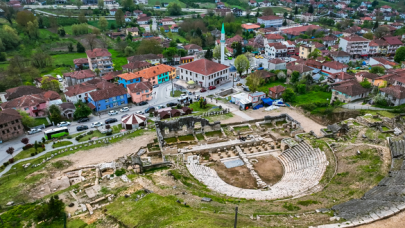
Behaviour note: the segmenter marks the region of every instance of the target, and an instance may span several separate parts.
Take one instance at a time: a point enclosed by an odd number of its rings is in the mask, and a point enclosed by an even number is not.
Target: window
[[[118,99],[115,97],[113,97],[112,100],[115,101]]]
[[[135,93],[138,95],[140,95],[140,92]]]
[[[14,121],[11,121],[11,124],[14,124]]]
[[[145,90],[146,93],[150,91],[149,90]]]
[[[124,99],[124,95],[122,95],[121,94],[120,99]]]
[[[20,125],[18,125],[18,129],[21,129]]]
[[[109,99],[105,99],[105,102],[108,103],[109,101]]]

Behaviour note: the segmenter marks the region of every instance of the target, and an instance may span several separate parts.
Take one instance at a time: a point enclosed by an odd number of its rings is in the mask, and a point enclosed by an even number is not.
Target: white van
[[[63,78],[59,75],[57,75],[57,78],[59,82],[63,82]]]

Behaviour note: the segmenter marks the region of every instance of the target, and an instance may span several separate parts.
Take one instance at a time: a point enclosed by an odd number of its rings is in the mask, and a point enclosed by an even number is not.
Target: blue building
[[[118,75],[118,83],[119,85],[123,85],[124,88],[127,88],[127,85],[135,83],[138,83],[142,81],[142,77],[141,77],[137,74],[131,72],[127,72],[129,73],[126,73]]]
[[[106,89],[90,92],[88,98],[87,97],[88,105],[92,110],[97,112],[102,111],[121,106],[128,104],[127,90],[124,87],[115,85],[114,86]]]

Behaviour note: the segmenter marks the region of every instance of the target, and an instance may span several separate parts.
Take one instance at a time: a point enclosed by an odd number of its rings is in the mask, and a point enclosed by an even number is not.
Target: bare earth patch
[[[214,165],[209,167],[212,168],[217,172],[219,177],[225,182],[231,185],[242,188],[249,189],[253,189],[257,188],[257,184],[255,179],[254,179],[250,173],[248,168],[245,165],[228,169],[223,163],[219,162]]]
[[[283,174],[283,168],[281,164],[278,160],[278,159],[272,156],[268,156],[264,157],[261,157],[257,158],[258,162],[259,163],[253,164],[255,170],[263,181],[268,184],[272,185],[276,183],[282,178]]]

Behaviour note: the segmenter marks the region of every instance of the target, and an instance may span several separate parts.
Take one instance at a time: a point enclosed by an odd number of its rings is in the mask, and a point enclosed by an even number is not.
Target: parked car
[[[174,78],[178,79],[181,77],[177,76]]]
[[[29,136],[30,135],[37,133],[42,131],[42,129],[34,128],[28,131]]]
[[[188,95],[192,95],[192,91],[191,93],[189,90]]]
[[[99,127],[105,125],[101,122],[95,122],[91,124],[91,127]]]
[[[239,86],[243,86],[243,84],[242,83],[238,83],[235,85]]]
[[[121,119],[129,115],[127,114],[125,114],[121,116]]]
[[[201,92],[205,92],[208,91],[204,88],[201,88],[200,91]]]
[[[84,125],[79,125],[81,126],[77,126],[76,129],[77,131],[81,131],[89,129],[88,128],[88,126]]]
[[[212,90],[217,88],[214,86],[209,86],[209,88],[207,89]]]
[[[167,107],[163,105],[159,105],[158,104],[157,109],[162,109]]]
[[[129,108],[128,107],[124,107],[120,109],[120,112],[125,112],[129,111]]]
[[[88,117],[83,117],[85,118],[81,118],[77,121],[78,123],[85,122],[86,122],[90,120]]]
[[[201,99],[200,98],[200,95],[195,95],[194,99],[197,100]]]
[[[244,87],[243,90],[249,92],[250,92],[250,89],[248,87]]]
[[[148,102],[144,101],[141,102],[137,104],[140,106],[142,106],[148,104]]]
[[[112,110],[108,112],[108,115],[112,116],[113,115],[117,115],[119,112],[115,110]]]
[[[134,112],[137,114],[144,114],[143,111],[136,111],[138,112]]]
[[[105,119],[105,124],[108,124],[113,123],[119,121],[115,118],[110,118],[106,120]]]
[[[183,94],[177,99],[179,102],[184,100],[188,98],[188,96]]]
[[[144,113],[148,113],[152,112],[152,114],[155,110],[155,107],[151,106],[147,108],[144,112]]]
[[[154,87],[152,88],[155,88],[160,87],[158,86],[160,85],[156,84],[152,86]]]
[[[173,102],[169,102],[169,104],[168,102],[166,106],[169,107],[177,106],[178,103]]]
[[[57,124],[58,127],[70,126],[70,122],[66,121],[64,121]]]

